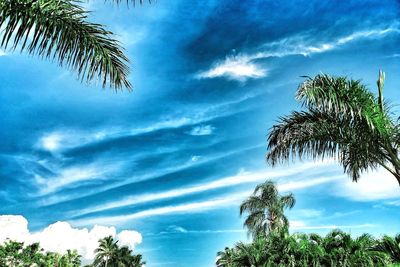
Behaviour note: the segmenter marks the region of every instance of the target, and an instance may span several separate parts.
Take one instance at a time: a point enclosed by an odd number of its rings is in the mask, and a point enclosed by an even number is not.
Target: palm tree
[[[65,258],[67,263],[67,266],[73,267],[77,267],[81,266],[81,257],[76,250],[72,250],[68,249],[66,254],[62,257]]]
[[[100,80],[104,88],[108,83],[114,89],[126,88],[130,90],[131,84],[128,80],[129,69],[128,65],[129,61],[119,43],[113,37],[113,33],[105,29],[103,25],[87,22],[88,12],[78,5],[82,1],[76,0],[1,0],[0,5],[0,27],[4,28],[0,37],[0,48],[13,50],[17,49],[40,57],[58,61],[59,65],[75,70],[81,80],[90,81],[94,79]],[[110,2],[119,3],[123,0],[114,0]],[[127,1],[135,4],[134,0]]]
[[[375,250],[385,253],[390,257],[392,262],[400,264],[400,234],[399,234],[394,237],[386,236],[386,235],[381,239],[377,245],[376,244]]]
[[[282,162],[286,162],[295,157],[316,159],[333,158],[339,161],[345,171],[354,181],[358,181],[362,172],[381,166],[391,173],[397,180],[400,186],[400,160],[398,156],[398,152],[400,141],[400,124],[392,119],[390,110],[383,98],[383,91],[385,74],[380,70],[378,82],[378,97],[374,96],[360,81],[349,79],[345,77],[334,77],[324,74],[318,75],[313,78],[308,77],[298,88],[296,99],[302,103],[306,110],[298,112],[294,111],[290,115],[280,118],[278,124],[274,125],[269,134],[267,160],[273,165]]]
[[[254,237],[261,235],[264,235],[269,232],[278,230],[282,230],[288,227],[289,223],[287,218],[284,214],[284,208],[292,208],[295,204],[295,199],[292,193],[282,196],[279,194],[274,182],[268,180],[262,184],[258,185],[251,196],[240,205],[240,215],[243,215],[246,211],[248,214],[244,224],[248,229],[250,234]]]
[[[137,267],[140,267],[145,266],[146,262],[144,260],[143,262],[142,255],[140,254],[136,254],[138,255],[132,255],[130,260],[130,264],[132,264],[127,266]]]
[[[219,251],[217,254],[217,258],[216,263],[217,267],[233,267],[237,266],[237,252],[235,249],[226,247],[224,251]]]
[[[119,254],[118,241],[114,241],[113,236],[109,236],[99,240],[99,246],[95,251],[96,254],[95,257],[93,265],[96,267],[110,267],[117,266],[119,258]]]

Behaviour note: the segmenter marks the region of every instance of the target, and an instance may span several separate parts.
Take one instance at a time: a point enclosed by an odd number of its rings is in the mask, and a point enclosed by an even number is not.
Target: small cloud
[[[172,225],[167,227],[166,231],[162,232],[165,233],[188,233],[188,230],[183,227],[175,225]]]
[[[391,201],[384,203],[387,205],[400,207],[400,198],[399,200]]]
[[[267,75],[267,71],[256,64],[252,62],[253,58],[245,56],[228,56],[224,61],[218,62],[209,70],[202,72],[197,75],[197,78],[202,79],[207,78],[226,77],[233,80],[244,81],[250,78],[256,79],[265,77]]]
[[[197,155],[193,156],[192,155],[191,160],[193,162],[197,162],[200,158],[200,156],[195,156]]]
[[[215,129],[216,128],[210,125],[201,125],[193,128],[189,133],[190,135],[199,136],[208,135],[212,134]]]
[[[398,53],[394,53],[396,54],[393,54],[385,57],[388,58],[399,58],[400,56],[400,54]]]
[[[40,147],[51,152],[55,151],[60,148],[61,143],[63,139],[63,136],[60,134],[56,133],[52,133],[47,135],[46,135],[40,139],[39,144]]]
[[[7,54],[4,50],[0,49],[0,58],[2,56],[6,56]]]
[[[41,231],[33,233],[30,232],[28,228],[28,222],[23,216],[15,215],[0,215],[0,239],[0,244],[9,239],[30,244],[37,242],[47,251],[62,253],[66,253],[67,249],[76,249],[83,258],[83,260],[93,260],[94,256],[94,251],[98,245],[98,240],[110,235],[117,238],[121,245],[125,245],[132,249],[138,244],[142,243],[142,238],[141,234],[135,231],[128,230],[124,230],[117,234],[116,228],[96,225],[92,229],[84,228],[74,228],[67,222],[57,222],[48,226]]]

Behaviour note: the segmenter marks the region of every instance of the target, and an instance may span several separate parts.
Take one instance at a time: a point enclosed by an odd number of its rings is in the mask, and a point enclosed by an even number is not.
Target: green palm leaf
[[[308,79],[299,86],[296,97],[301,102],[306,110],[298,112],[294,111],[290,115],[280,118],[277,124],[271,128],[268,138],[268,149],[267,160],[273,165],[296,158],[318,159],[331,158],[338,160],[346,172],[354,181],[358,181],[362,173],[370,169],[374,169],[381,165],[387,170],[400,182],[400,161],[398,155],[400,132],[398,124],[391,119],[389,106],[384,103],[382,96],[384,73],[380,71],[380,77],[378,81],[379,94],[378,99],[362,85],[360,81],[350,80],[345,77],[333,77],[324,74]]]
[[[130,89],[131,85],[128,79],[129,70],[128,65],[128,60],[118,42],[113,38],[113,34],[101,25],[87,22],[88,12],[78,5],[81,1],[69,0],[2,0],[0,4],[0,27],[4,27],[0,45],[4,49],[20,49],[34,55],[58,61],[61,66],[65,66],[76,71],[80,79],[88,81],[96,79],[100,81],[104,87],[108,84],[115,89],[126,88]]]

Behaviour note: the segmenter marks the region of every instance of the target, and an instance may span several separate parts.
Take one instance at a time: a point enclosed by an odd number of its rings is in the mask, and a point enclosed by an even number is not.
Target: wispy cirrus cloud
[[[104,164],[93,164],[78,166],[57,170],[59,171],[55,176],[45,177],[35,174],[36,185],[39,189],[39,195],[42,196],[52,193],[70,186],[78,186],[83,183],[90,181],[97,180],[103,180],[107,178],[111,173],[115,172],[120,169],[120,164],[115,163],[108,166]]]
[[[145,235],[148,236],[171,235],[176,234],[214,234],[235,233],[243,233],[247,231],[244,229],[232,229],[212,230],[213,229],[199,230],[187,229],[181,226],[173,225],[169,225],[165,230],[158,233],[152,233]]]
[[[227,56],[224,60],[218,61],[208,70],[201,72],[195,76],[200,79],[208,78],[225,77],[240,81],[244,81],[250,78],[262,78],[267,76],[267,69],[254,62],[258,60],[275,57],[279,58],[296,55],[308,56],[326,52],[337,49],[344,46],[349,43],[367,39],[378,39],[391,34],[399,34],[400,30],[397,24],[388,27],[357,31],[345,36],[336,39],[323,42],[316,40],[314,36],[310,35],[309,33],[296,35],[262,45],[259,52],[248,54],[240,54],[233,56]]]
[[[175,205],[153,208],[130,214],[121,215],[113,216],[106,216],[90,218],[71,220],[74,225],[81,225],[102,224],[107,224],[105,225],[123,223],[132,220],[142,218],[172,214],[183,214],[204,212],[213,209],[235,205],[237,201],[242,199],[246,195],[242,193],[233,195],[223,198],[216,198],[211,200],[196,202],[192,202],[183,204]]]
[[[342,229],[352,229],[367,228],[376,227],[376,225],[372,224],[364,224],[344,225],[337,225],[333,224],[327,225],[307,225],[305,222],[301,221],[290,221],[290,229],[293,230],[320,230],[327,229],[325,230]]]
[[[251,183],[261,182],[267,179],[274,179],[299,173],[322,166],[329,166],[329,163],[317,162],[319,163],[308,163],[286,170],[269,171],[246,173],[240,173],[236,175],[214,180],[210,182],[189,187],[185,187],[161,192],[158,192],[127,197],[123,199],[102,204],[73,212],[74,216],[80,216],[96,212],[108,210],[154,201],[169,199],[188,195],[205,191]],[[333,177],[322,177],[311,179],[306,178],[301,180],[293,181],[284,181],[278,183],[278,188],[283,191],[297,190],[335,181],[341,178],[341,176],[337,176]],[[248,195],[252,192],[250,191],[246,193]]]

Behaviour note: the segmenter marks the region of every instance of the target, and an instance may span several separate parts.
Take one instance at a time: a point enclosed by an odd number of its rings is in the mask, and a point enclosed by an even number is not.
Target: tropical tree
[[[398,153],[400,141],[400,123],[391,117],[391,112],[387,103],[383,98],[383,91],[385,74],[380,70],[378,82],[378,96],[376,97],[358,80],[349,79],[345,77],[334,77],[324,74],[318,75],[313,78],[308,77],[299,87],[295,98],[301,102],[305,110],[292,112],[290,115],[280,118],[277,124],[269,131],[267,160],[273,165],[282,162],[286,162],[296,157],[316,159],[333,158],[339,161],[345,171],[354,181],[358,181],[362,172],[381,166],[391,173],[397,180],[400,186],[400,161]]]
[[[217,253],[217,257],[216,264],[218,267],[235,267],[237,263],[237,252],[236,250],[232,248],[226,247],[224,251],[221,251]]]
[[[254,237],[260,236],[272,231],[284,230],[289,224],[288,220],[284,213],[284,209],[291,208],[295,205],[295,197],[290,193],[283,196],[279,194],[274,182],[269,180],[256,187],[252,195],[243,202],[240,207],[240,215],[246,213],[248,214],[244,224],[248,229],[250,234]]]
[[[143,260],[142,255],[140,254],[136,254],[138,255],[132,255],[130,259],[130,264],[132,264],[127,266],[136,267],[140,267],[145,266],[146,262],[144,261]]]
[[[99,240],[99,247],[94,251],[96,253],[93,265],[95,267],[141,267],[145,265],[145,263],[142,259],[142,255],[139,254],[137,255],[132,254],[132,250],[131,250],[126,246],[118,247],[118,240],[114,240],[113,236],[109,236]]]
[[[3,29],[0,38],[0,48],[24,51],[30,54],[57,61],[60,65],[76,71],[80,79],[88,81],[95,79],[100,80],[104,88],[108,83],[111,88],[118,89],[124,87],[130,89],[132,84],[128,81],[129,69],[128,65],[129,61],[118,41],[113,38],[113,33],[105,29],[103,25],[87,22],[88,12],[79,5],[83,2],[79,0],[1,0],[0,5],[0,25]],[[119,3],[123,0],[114,0],[110,2]],[[127,0],[126,2],[136,3],[134,0]]]
[[[399,263],[400,265],[400,234],[399,234],[394,237],[391,237],[386,235],[382,237],[382,238],[375,247],[375,250],[385,253],[389,256],[393,263]]]
[[[115,241],[113,237],[109,236],[99,240],[99,246],[100,247],[96,248],[95,253],[96,253],[93,265],[96,267],[107,267],[118,266],[118,262],[120,258],[119,252],[118,241]]]

